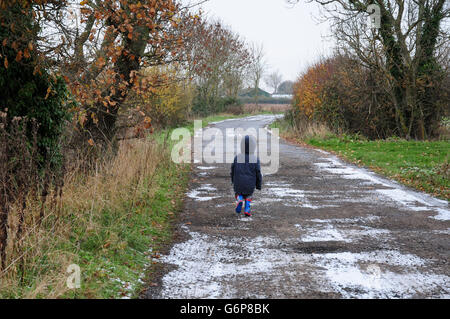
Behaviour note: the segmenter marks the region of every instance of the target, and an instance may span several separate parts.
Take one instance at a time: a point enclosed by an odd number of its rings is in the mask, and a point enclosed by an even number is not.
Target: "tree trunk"
[[[110,146],[114,138],[117,131],[116,125],[118,113],[128,94],[134,80],[135,73],[140,69],[140,60],[144,54],[149,36],[149,31],[147,27],[141,26],[134,27],[134,35],[131,40],[126,33],[122,34],[123,48],[121,55],[114,66],[114,70],[116,75],[113,83],[114,89],[109,88],[101,94],[105,99],[99,102],[93,107],[87,109],[87,121],[84,127],[87,138],[91,138],[103,148]],[[122,85],[122,89],[117,88]]]

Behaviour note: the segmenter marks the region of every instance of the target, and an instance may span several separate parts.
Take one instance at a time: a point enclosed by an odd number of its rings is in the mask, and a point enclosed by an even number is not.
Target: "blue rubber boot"
[[[244,199],[242,195],[239,195],[236,197],[237,203],[235,210],[237,214],[240,214],[241,213],[244,200]]]
[[[252,217],[251,210],[251,201],[253,200],[249,199],[246,199],[245,202],[245,206],[244,213],[245,215],[250,217],[251,215]]]

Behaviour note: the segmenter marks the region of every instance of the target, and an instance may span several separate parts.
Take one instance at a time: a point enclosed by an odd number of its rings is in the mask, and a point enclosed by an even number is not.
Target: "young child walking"
[[[262,177],[259,158],[254,155],[256,147],[256,140],[251,136],[246,135],[241,141],[241,153],[236,156],[232,165],[231,166],[231,180],[234,188],[235,196],[237,202],[235,211],[239,214],[241,213],[243,206],[245,216],[251,216],[251,206],[252,196],[255,188],[261,191]]]

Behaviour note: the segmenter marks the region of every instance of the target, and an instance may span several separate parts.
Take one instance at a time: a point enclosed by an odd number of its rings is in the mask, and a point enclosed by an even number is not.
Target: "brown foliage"
[[[96,145],[109,144],[116,133],[117,117],[131,91],[138,95],[152,89],[152,81],[137,81],[142,78],[141,69],[152,66],[164,65],[176,62],[181,62],[183,58],[181,50],[190,36],[192,27],[199,20],[199,16],[193,16],[175,0],[139,1],[131,0],[82,1],[78,6],[64,6],[55,11],[54,15],[37,16],[46,21],[45,26],[58,30],[57,34],[41,41],[41,50],[47,49],[47,61],[56,65],[64,77],[72,93],[80,104],[75,110],[78,128],[86,140],[92,139]]]
[[[361,133],[370,138],[385,138],[391,136],[404,136],[399,128],[393,100],[390,93],[392,89],[383,72],[376,68],[366,68],[355,58],[341,55],[337,55],[331,58],[325,59],[313,65],[303,74],[299,78],[294,86],[294,99],[293,103],[296,116],[299,120],[305,119],[323,123],[338,133],[344,131],[352,133]],[[448,96],[444,89],[435,93],[436,112],[440,109],[439,104],[445,103]],[[417,83],[416,88],[419,92],[422,85]],[[436,80],[434,85],[438,86],[439,81]],[[434,129],[430,127],[430,133]]]

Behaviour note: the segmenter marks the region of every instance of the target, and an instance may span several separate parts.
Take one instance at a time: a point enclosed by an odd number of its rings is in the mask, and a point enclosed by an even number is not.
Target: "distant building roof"
[[[274,98],[281,98],[292,99],[293,97],[293,95],[291,94],[280,94],[276,93],[278,94],[273,94],[271,95],[273,99]]]
[[[259,88],[256,90],[253,88],[247,88],[240,93],[239,96],[244,97],[253,97],[257,95],[260,96],[271,97],[271,94]]]

